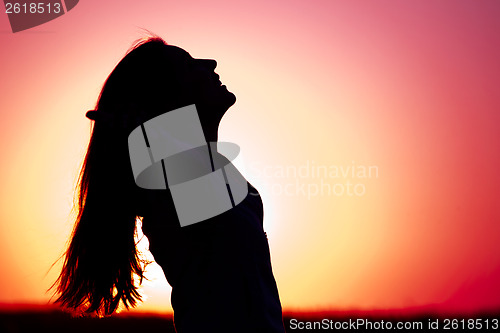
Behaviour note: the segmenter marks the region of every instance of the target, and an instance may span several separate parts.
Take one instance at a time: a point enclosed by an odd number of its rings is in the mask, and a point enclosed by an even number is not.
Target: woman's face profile
[[[214,71],[218,63],[212,59],[200,59],[194,58],[186,51],[176,46],[166,45],[169,50],[170,57],[174,57],[175,63],[179,62],[179,73],[181,82],[193,98],[197,107],[203,109],[209,109],[213,111],[221,112],[220,117],[231,106],[235,103],[236,99],[235,95],[229,91],[226,86],[222,84],[219,75]]]

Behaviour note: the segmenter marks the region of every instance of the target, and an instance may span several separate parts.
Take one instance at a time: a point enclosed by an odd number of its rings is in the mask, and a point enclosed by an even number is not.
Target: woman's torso
[[[175,216],[170,215],[170,222],[165,223],[165,215],[161,219],[143,218],[143,231],[150,243],[150,250],[156,261],[162,268],[168,281],[172,287],[172,304],[174,311],[174,320],[178,332],[210,332],[210,327],[214,328],[214,332],[284,332],[282,321],[281,308],[278,292],[272,271],[268,242],[263,227],[263,205],[257,190],[248,184],[248,194],[244,200],[231,210],[207,220],[181,228]]]

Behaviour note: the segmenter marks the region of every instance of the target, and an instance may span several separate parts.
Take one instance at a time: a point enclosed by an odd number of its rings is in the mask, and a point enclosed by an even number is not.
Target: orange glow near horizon
[[[57,276],[60,262],[48,270],[63,252],[73,224],[71,212],[74,187],[89,137],[89,124],[84,112],[93,108],[104,80],[135,40],[144,36],[146,28],[197,57],[217,59],[221,81],[239,98],[221,122],[220,140],[240,144],[242,173],[260,190],[265,206],[265,227],[269,237],[273,267],[284,311],[309,311],[319,309],[398,309],[434,305],[444,311],[473,311],[500,307],[500,211],[498,207],[500,152],[500,65],[500,1],[442,1],[435,3],[388,1],[273,1],[222,1],[181,3],[170,1],[100,1],[82,1],[68,13],[39,27],[12,34],[5,13],[0,13],[1,64],[0,97],[0,182],[0,303],[46,303],[51,296],[45,292]],[[145,299],[137,311],[170,312],[170,289],[158,265],[151,265],[142,287]],[[358,170],[374,166],[378,172],[367,176]],[[145,237],[139,247],[148,255]],[[312,175],[326,169],[329,174]]]

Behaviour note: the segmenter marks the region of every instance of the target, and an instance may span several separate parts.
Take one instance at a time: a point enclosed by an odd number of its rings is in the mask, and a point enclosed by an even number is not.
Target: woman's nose
[[[215,70],[216,66],[217,68],[217,64],[216,60],[210,59],[198,59],[199,61],[202,66],[207,68],[211,70]]]

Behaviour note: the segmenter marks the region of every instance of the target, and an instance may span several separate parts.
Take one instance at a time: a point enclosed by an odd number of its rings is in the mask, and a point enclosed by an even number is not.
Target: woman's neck
[[[205,138],[207,143],[212,142],[217,142],[218,140],[218,129],[210,131],[204,130],[204,132]]]

